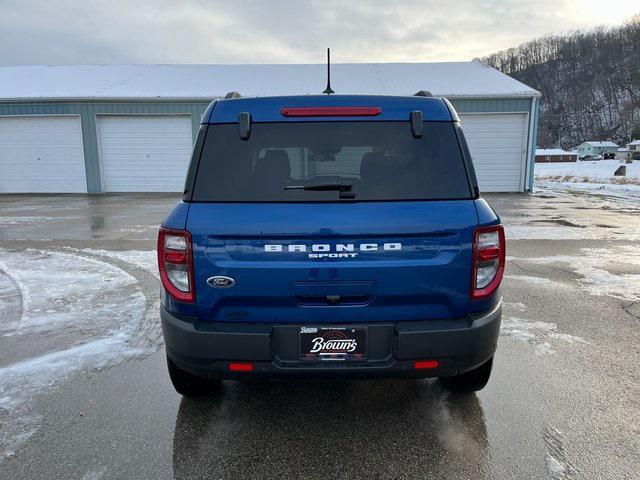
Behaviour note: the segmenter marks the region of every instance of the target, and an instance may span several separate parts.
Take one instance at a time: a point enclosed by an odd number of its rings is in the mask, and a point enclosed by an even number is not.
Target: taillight
[[[158,238],[157,252],[158,254],[158,263],[161,281],[163,286],[169,294],[177,300],[182,302],[193,303],[195,298],[194,289],[193,257],[192,252],[192,242],[190,233],[185,230],[173,230],[160,228]]]
[[[473,245],[473,261],[472,284],[471,295],[472,299],[480,299],[488,297],[496,291],[500,284],[504,273],[506,246],[503,225],[484,227],[477,228],[474,232]]]

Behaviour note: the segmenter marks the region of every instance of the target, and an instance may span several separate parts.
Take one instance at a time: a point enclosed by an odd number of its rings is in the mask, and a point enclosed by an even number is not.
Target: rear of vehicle
[[[211,105],[203,117],[182,200],[167,217],[159,234],[158,257],[163,288],[161,315],[171,377],[179,393],[194,395],[211,390],[221,379],[284,378],[440,377],[451,390],[466,391],[481,389],[489,377],[499,329],[501,310],[499,287],[504,267],[505,245],[499,218],[479,196],[473,167],[457,115],[447,100],[415,97],[351,96],[309,96],[222,100]]]

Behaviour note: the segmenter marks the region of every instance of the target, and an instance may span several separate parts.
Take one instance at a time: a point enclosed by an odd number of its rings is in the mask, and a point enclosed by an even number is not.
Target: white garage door
[[[86,193],[87,191],[80,118],[76,116],[40,116],[6,117],[0,116],[0,193]]]
[[[98,127],[103,190],[107,192],[182,192],[184,183],[192,148],[192,125],[190,116],[139,116],[102,116],[98,118]]]
[[[512,114],[460,114],[462,127],[469,146],[481,191],[490,192],[505,192],[524,191],[524,177],[527,130],[526,114],[514,113]]]

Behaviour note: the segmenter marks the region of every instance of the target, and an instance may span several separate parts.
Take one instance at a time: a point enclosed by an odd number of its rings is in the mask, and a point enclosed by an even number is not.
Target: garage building
[[[321,64],[266,65],[206,65],[34,66],[0,67],[0,193],[181,192],[192,146],[201,117],[210,101],[232,91],[248,96],[319,94],[325,89],[326,66]],[[332,64],[332,88],[340,94],[412,95],[421,90],[449,98],[460,115],[476,168],[481,189],[487,192],[520,192],[532,189],[540,93],[516,80],[477,62],[438,63]]]

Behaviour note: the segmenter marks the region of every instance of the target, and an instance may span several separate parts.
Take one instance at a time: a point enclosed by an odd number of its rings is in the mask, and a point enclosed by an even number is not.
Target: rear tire
[[[444,388],[454,393],[472,393],[483,389],[488,382],[491,374],[493,360],[492,356],[487,362],[476,368],[462,374],[449,377],[442,377],[439,379]]]
[[[221,385],[221,380],[212,380],[202,377],[194,375],[181,368],[167,356],[167,364],[170,379],[176,391],[180,394],[187,397],[200,397],[210,395],[220,389]]]

